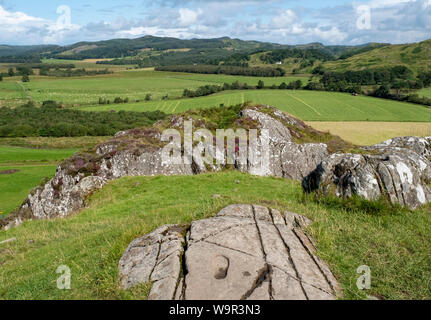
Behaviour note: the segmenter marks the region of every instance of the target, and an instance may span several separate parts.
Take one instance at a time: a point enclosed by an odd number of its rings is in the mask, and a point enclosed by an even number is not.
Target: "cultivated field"
[[[379,143],[397,136],[417,136],[424,137],[431,136],[431,122],[422,123],[420,122],[415,123],[407,122],[308,122],[308,124],[318,130],[331,133],[331,134],[340,136],[345,140],[357,145],[361,145],[365,146]]]
[[[308,121],[375,121],[416,122],[431,121],[431,109],[418,105],[363,96],[355,97],[345,93],[319,92],[315,91],[267,90],[249,90],[245,91],[234,91],[224,92],[209,96],[197,98],[124,104],[120,105],[110,105],[86,107],[81,110],[94,111],[108,111],[112,110],[139,111],[161,110],[167,113],[174,113],[198,108],[218,106],[222,104],[227,106],[249,101],[273,106],[302,119]]]
[[[53,100],[69,105],[89,105],[98,103],[100,97],[112,101],[117,97],[128,98],[130,102],[143,101],[148,93],[152,100],[161,100],[165,95],[175,99],[182,96],[184,89],[196,89],[201,86],[212,84],[222,85],[226,82],[230,84],[236,81],[256,86],[260,78],[253,77],[218,75],[207,75],[161,72],[157,72],[150,70],[129,70],[107,75],[63,78],[40,76],[31,76],[30,83],[21,83],[21,77],[14,77],[5,79],[0,84],[0,103],[9,106],[15,106],[20,103],[27,97],[40,103],[47,100]],[[265,85],[279,85],[283,82],[288,83],[292,81],[301,80],[306,84],[308,77],[280,77],[278,78],[263,78]],[[103,64],[98,69],[104,69]]]

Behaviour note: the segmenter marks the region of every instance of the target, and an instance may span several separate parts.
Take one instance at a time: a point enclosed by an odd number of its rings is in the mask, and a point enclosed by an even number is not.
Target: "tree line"
[[[341,92],[362,93],[362,86],[375,86],[376,88],[366,94],[377,97],[396,100],[431,106],[431,99],[424,97],[419,97],[419,95],[410,92],[431,86],[431,72],[422,71],[415,77],[413,72],[408,68],[404,66],[396,66],[389,68],[384,68],[371,70],[336,72],[329,72],[318,67],[312,73],[322,76],[319,82],[311,81],[303,88],[307,90],[336,91]]]
[[[40,69],[40,75],[44,76],[59,77],[72,77],[87,76],[91,76],[109,74],[113,74],[114,72],[106,68],[102,70],[86,70],[85,68],[79,69],[70,69],[72,68],[64,69],[56,68],[52,70],[51,71],[49,67],[44,67]]]
[[[60,105],[53,101],[45,101],[41,107],[37,107],[31,102],[14,109],[4,107],[0,109],[0,137],[66,137],[89,136],[110,136],[120,131],[140,127],[145,127],[150,126],[156,122],[165,118],[167,115],[160,111],[146,112],[90,112],[68,109],[62,109]]]
[[[202,86],[195,90],[185,89],[183,93],[183,97],[192,98],[211,95],[222,91],[231,90],[246,90],[253,89],[257,90],[262,89],[288,89],[295,90],[300,89],[304,86],[301,80],[292,81],[288,84],[284,82],[279,85],[274,85],[267,87],[263,80],[259,80],[257,86],[251,86],[246,83],[240,83],[236,81],[231,84],[227,83],[224,83],[223,86],[215,85],[208,85]]]
[[[263,54],[260,58],[261,61],[268,64],[274,64],[278,62],[282,61],[288,58],[295,58],[316,61],[314,60],[327,61],[333,59],[333,55],[330,54],[318,49],[301,49],[293,48],[291,49],[284,49],[274,50],[270,52]]]
[[[29,75],[34,75],[34,69],[39,69],[39,75],[43,76],[62,77],[94,76],[95,75],[112,74],[113,72],[106,68],[101,70],[86,70],[85,68],[79,69],[75,69],[75,64],[30,64],[26,65],[19,65],[14,68],[13,67],[9,68],[7,73],[0,73],[0,82],[4,77],[23,76],[23,79],[29,79]]]
[[[157,71],[182,72],[190,73],[209,74],[215,74],[238,75],[244,76],[263,77],[280,77],[285,75],[287,73],[282,68],[262,67],[250,67],[228,66],[220,65],[222,66],[210,65],[178,65],[176,66],[161,66],[154,69]]]
[[[404,66],[395,66],[390,68],[372,69],[356,71],[335,72],[325,71],[322,67],[318,67],[313,70],[313,74],[322,75],[321,82],[327,86],[332,83],[344,83],[362,85],[370,85],[394,83],[400,80],[410,80],[415,81],[413,72],[408,68]]]

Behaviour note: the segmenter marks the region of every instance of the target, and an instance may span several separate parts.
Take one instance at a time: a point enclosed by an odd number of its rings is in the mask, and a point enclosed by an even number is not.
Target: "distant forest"
[[[0,108],[0,137],[67,137],[90,136],[111,136],[120,131],[134,128],[150,126],[159,120],[164,119],[167,115],[160,111],[148,112],[139,113],[141,112],[90,112],[68,109],[63,109],[56,103],[52,101],[46,101],[41,108],[35,106],[31,103],[13,109],[7,108]]]
[[[209,74],[215,74],[238,75],[246,76],[263,77],[280,77],[285,75],[286,73],[282,68],[262,67],[249,67],[227,66],[223,65],[219,66],[211,65],[179,65],[177,66],[167,66],[157,67],[156,71],[184,72],[192,73]]]

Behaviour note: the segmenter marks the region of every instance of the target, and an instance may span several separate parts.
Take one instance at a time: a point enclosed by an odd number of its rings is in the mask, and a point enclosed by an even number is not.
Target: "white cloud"
[[[368,6],[369,6],[373,9],[380,8],[391,7],[412,2],[416,2],[418,0],[373,0],[369,2]]]
[[[23,13],[5,9],[0,4],[0,43],[19,44],[33,44],[48,43],[59,44],[110,39],[120,37],[136,37],[145,35],[166,36],[184,38],[207,38],[227,36],[250,40],[254,40],[293,44],[319,41],[332,44],[359,44],[369,42],[391,42],[396,43],[420,41],[431,37],[431,0],[385,0],[349,1],[341,5],[316,9],[299,5],[290,9],[278,0],[259,1],[255,0],[239,0],[175,1],[176,5],[169,6],[153,7],[138,15],[127,17],[115,16],[116,10],[110,11],[111,17],[103,16],[83,25],[64,24]],[[355,8],[359,5],[368,5],[372,10],[371,30],[359,30],[356,25],[357,15]]]
[[[20,26],[24,24],[39,24],[45,22],[45,20],[40,18],[33,17],[21,12],[12,12],[6,11],[1,5],[0,8],[0,26]]]
[[[187,38],[196,38],[200,37],[200,33],[194,33],[190,31],[186,28],[170,28],[168,29],[156,27],[134,27],[128,30],[123,30],[119,31],[114,35],[117,37],[137,37],[146,35],[150,35],[162,37],[172,37],[184,39]]]
[[[56,21],[51,21],[36,17],[31,16],[21,12],[13,12],[5,10],[1,5],[0,8],[0,42],[10,42],[15,43],[17,39],[24,44],[57,43],[61,42],[67,39],[69,35],[76,34],[81,28],[81,26],[73,24],[69,24],[65,25]]]
[[[200,9],[199,9],[196,11],[184,8],[180,8],[182,9],[179,9],[179,15],[180,13],[179,22],[180,26],[189,26],[194,24],[197,23],[198,19],[198,17],[204,12]]]
[[[333,43],[340,43],[344,41],[348,36],[348,33],[340,31],[337,27],[334,26],[328,30],[323,30],[320,28],[316,28],[309,30],[312,34],[316,35],[319,39],[326,41],[324,42]]]
[[[273,17],[272,22],[273,26],[277,28],[285,28],[291,26],[294,22],[298,21],[298,16],[291,10],[287,10],[277,16]]]

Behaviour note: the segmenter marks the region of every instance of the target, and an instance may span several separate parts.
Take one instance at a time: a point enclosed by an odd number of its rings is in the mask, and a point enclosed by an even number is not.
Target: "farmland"
[[[28,96],[40,103],[47,100],[52,100],[69,105],[83,105],[96,104],[100,97],[112,101],[117,97],[127,98],[131,101],[143,101],[147,94],[151,94],[151,100],[160,100],[165,96],[181,98],[184,89],[196,89],[201,86],[209,84],[218,84],[238,82],[256,86],[260,79],[255,77],[215,75],[209,75],[157,72],[150,70],[127,70],[108,75],[86,77],[60,78],[37,76],[32,76],[30,83],[21,83],[19,77],[9,78],[0,83],[1,100],[5,100],[2,105],[15,106]],[[286,82],[302,80],[305,84],[309,77],[293,76],[295,77],[281,77],[264,79],[267,86],[276,85]],[[104,65],[98,68],[103,69]]]
[[[118,261],[131,241],[165,224],[181,224],[213,216],[227,205],[235,203],[259,204],[304,215],[313,220],[306,233],[314,238],[318,256],[326,261],[343,288],[344,299],[367,299],[367,295],[385,299],[431,299],[430,248],[431,243],[430,204],[413,211],[378,201],[367,202],[355,197],[347,201],[332,198],[318,199],[304,193],[300,181],[248,175],[236,171],[224,170],[220,172],[190,176],[124,177],[107,183],[102,189],[85,198],[86,206],[77,214],[73,214],[65,219],[26,221],[19,227],[0,232],[0,242],[12,238],[16,241],[4,243],[0,249],[0,299],[147,299],[149,289],[146,284],[127,291],[119,290]],[[169,114],[179,113],[192,109],[229,106],[248,102],[271,105],[303,120],[316,129],[337,135],[354,144],[369,145],[397,136],[408,135],[431,136],[431,109],[421,105],[337,92],[281,89],[270,87],[299,80],[306,85],[312,74],[297,75],[292,73],[310,72],[322,62],[318,59],[302,69],[303,58],[287,58],[279,65],[293,74],[282,77],[266,78],[212,74],[192,74],[176,72],[158,72],[151,68],[139,68],[159,61],[175,65],[176,60],[196,64],[218,58],[227,56],[231,50],[244,46],[252,53],[257,48],[263,49],[251,55],[250,65],[268,66],[258,57],[279,46],[219,39],[215,42],[225,42],[224,47],[193,47],[194,40],[187,43],[187,48],[171,49],[158,46],[158,50],[146,49],[157,38],[147,37],[140,40],[145,46],[141,48],[122,40],[69,47],[55,55],[41,55],[42,63],[53,65],[70,64],[93,71],[108,68],[113,74],[71,77],[61,74],[39,75],[37,67],[29,82],[22,82],[22,76],[8,76],[9,63],[0,64],[0,72],[7,72],[0,83],[0,108],[5,107],[0,128],[10,126],[12,130],[4,130],[0,139],[0,215],[7,215],[21,204],[32,189],[53,176],[59,163],[76,152],[104,142],[118,131],[136,126],[148,126]],[[423,64],[429,65],[430,41],[419,45],[385,46],[344,59],[324,62],[328,70],[358,70],[390,64],[413,65],[416,74]],[[184,89],[197,91],[201,86],[231,84],[235,82],[255,87],[249,90],[241,90],[233,86],[214,94],[192,98],[183,97]],[[59,265],[70,265],[73,277],[71,290],[58,290],[55,282],[58,275],[54,272]],[[357,270],[359,265],[368,265],[372,271],[372,288],[367,291],[357,290]],[[144,116],[143,112],[161,110],[160,117],[144,123],[127,119]],[[123,60],[124,65],[95,64],[112,58]],[[153,59],[132,65],[133,59],[148,57]],[[418,94],[431,97],[431,89],[424,89]],[[46,59],[50,56],[60,58],[65,56],[80,60]],[[47,130],[52,125],[71,130]],[[84,125],[88,130],[71,134]],[[125,142],[120,148],[135,147]],[[225,61],[216,60],[213,65],[222,65]],[[103,57],[97,56],[97,50],[102,50]],[[135,130],[146,134],[152,130]],[[312,78],[317,82],[323,75]]]
[[[250,101],[256,103],[272,105],[303,120],[310,121],[379,121],[416,122],[431,121],[431,110],[423,106],[363,96],[355,97],[349,94],[311,91],[268,90],[235,91],[224,92],[209,96],[191,99],[183,99],[134,103],[119,105],[85,107],[81,110],[94,111],[124,110],[129,111],[145,111],[160,110],[166,113],[172,113],[184,111],[191,109],[224,105],[232,105]]]
[[[431,98],[431,88],[427,88],[423,89],[418,92],[419,96],[424,96],[430,98]]]
[[[31,190],[40,183],[43,178],[53,176],[57,167],[59,162],[75,153],[78,150],[72,149],[53,150],[33,149],[4,146],[0,146],[0,212],[7,214],[19,206]]]
[[[407,122],[340,122],[322,122],[308,122],[308,124],[318,130],[325,132],[329,132],[334,135],[338,135],[347,141],[357,145],[361,145],[365,146],[380,143],[396,136],[417,136],[424,137],[431,136],[431,122],[419,122],[415,123]]]
[[[412,123],[431,121],[431,111],[423,106],[363,96],[356,97],[343,93],[294,90],[260,90],[226,91],[208,96],[190,99],[182,97],[184,89],[195,90],[201,86],[230,84],[236,81],[256,87],[259,80],[263,80],[266,88],[298,80],[306,84],[310,75],[291,75],[283,77],[266,78],[209,74],[195,74],[171,72],[157,72],[152,69],[135,69],[130,66],[96,65],[97,59],[81,60],[45,59],[42,63],[57,64],[71,63],[80,68],[95,69],[108,68],[115,73],[105,75],[61,78],[33,75],[29,83],[22,83],[20,77],[6,77],[0,84],[0,106],[15,107],[31,99],[39,104],[47,100],[53,100],[61,103],[67,107],[75,107],[87,111],[145,111],[160,110],[166,113],[182,112],[191,109],[237,104],[248,101],[271,105],[300,118],[306,121],[343,122],[357,121],[376,122],[410,122],[409,129],[394,124],[390,127],[383,126],[373,133],[374,138],[365,139],[365,135],[359,133],[354,137],[349,136],[350,130],[334,130],[349,141],[359,141],[361,145],[365,141],[383,140],[389,137],[403,135],[409,132],[423,132],[427,136],[426,124],[422,125]],[[117,98],[128,99],[128,103],[118,104],[112,103]],[[423,89],[419,94],[431,96],[430,89]],[[99,99],[110,102],[110,104],[98,105]],[[415,131],[416,126],[422,128]]]

